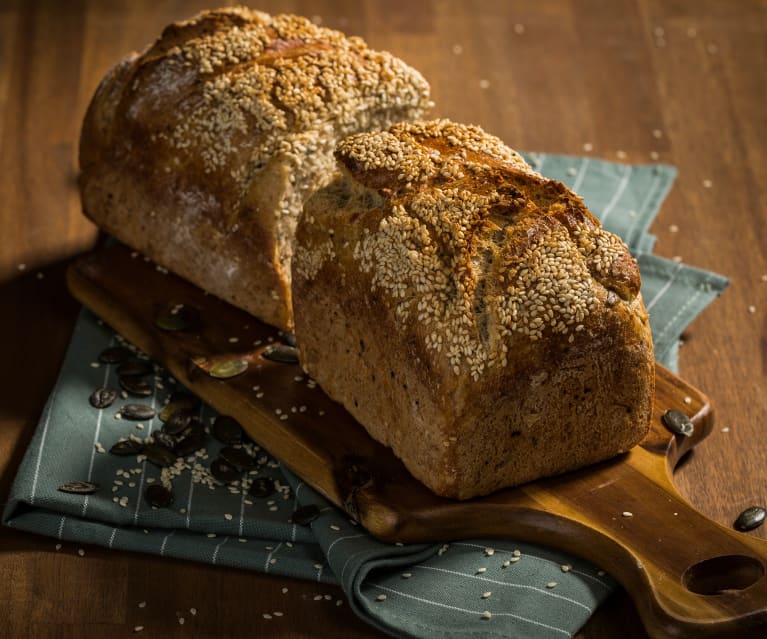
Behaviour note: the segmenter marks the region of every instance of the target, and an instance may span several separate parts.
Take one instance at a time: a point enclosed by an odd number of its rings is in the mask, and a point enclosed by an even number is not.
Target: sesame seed
[[[564,572],[566,573],[571,571],[572,570],[572,566],[569,564],[563,564],[561,567],[562,572]]]
[[[669,226],[669,232],[672,233],[676,233],[680,230],[679,229],[678,225],[674,224],[673,224]]]
[[[757,308],[753,305],[750,305],[748,308],[748,312],[754,314],[752,313],[756,313]]]
[[[721,432],[726,433],[730,432],[730,428],[728,427],[723,427],[722,429],[721,427]]]
[[[548,588],[551,589],[557,586],[558,585],[557,582],[553,581],[551,581],[546,584],[547,589]]]
[[[625,159],[627,156],[626,152],[622,150],[618,150],[617,152],[616,150],[616,157],[619,159]]]
[[[17,266],[17,270],[21,272],[25,271],[27,267],[28,266],[24,263],[19,263]]]
[[[383,594],[378,594],[375,599],[380,602],[383,601],[384,601],[387,599],[387,595]]]
[[[192,616],[196,616],[197,613],[197,609],[193,607],[189,609],[189,611]]]
[[[488,620],[492,618],[492,616],[491,612],[486,610],[481,614],[481,618],[485,620]]]
[[[184,625],[185,621],[185,618],[183,617],[178,617],[178,621],[179,625]]]
[[[718,51],[718,47],[715,43],[711,43],[707,45],[706,49],[709,54],[713,55],[717,53]]]
[[[703,187],[706,188],[712,188],[713,184],[713,182],[709,179],[704,179],[702,182]]]
[[[514,33],[518,35],[521,35],[525,33],[525,27],[524,25],[520,23],[516,23],[513,27]]]
[[[683,400],[685,404],[689,404],[688,405],[692,403],[692,398],[689,396],[685,396]]]
[[[272,619],[272,615],[268,613],[263,613],[262,616],[264,619],[268,620]]]
[[[402,573],[401,577],[405,579],[409,579],[412,577],[412,573],[408,572],[404,572],[406,573]]]
[[[495,552],[495,550],[491,547],[487,547],[489,548],[485,548],[484,551],[485,556],[493,556]]]
[[[230,521],[233,519],[233,515],[229,513],[225,513],[224,516],[225,519],[229,521]]]
[[[491,597],[492,593],[491,591],[485,591],[481,596],[482,599],[486,599]]]
[[[633,513],[629,511],[624,511],[623,510],[622,515],[625,518],[629,518],[633,517]]]
[[[288,593],[288,589],[287,587],[283,587],[281,590],[282,594],[286,594]]]
[[[520,557],[521,555],[521,551],[517,549],[516,549],[512,551],[512,555],[515,557]]]
[[[454,44],[452,48],[452,53],[455,55],[460,55],[463,53],[463,49],[462,45],[458,44]]]
[[[593,149],[593,144],[588,142],[583,144],[583,151],[587,152],[591,152]]]
[[[138,603],[138,608],[140,608],[142,609],[146,607],[147,603],[146,601],[142,601]]]
[[[144,630],[144,626],[142,625],[138,625],[134,627],[133,632],[135,633],[139,633],[143,631]]]
[[[78,548],[77,554],[81,557],[83,557],[85,554],[85,550],[81,548],[79,550]]]
[[[651,151],[649,155],[651,160],[656,161],[659,159],[659,155],[657,151]]]
[[[479,88],[484,90],[489,88],[490,84],[489,80],[485,79],[481,79],[479,82]]]
[[[481,574],[486,572],[487,570],[487,568],[485,567],[481,567],[477,569],[475,574]]]
[[[62,546],[62,544],[61,543],[57,543],[55,546],[55,550],[57,551],[61,550]]]
[[[606,574],[607,573],[603,570],[599,570],[597,573],[598,576],[605,576]]]

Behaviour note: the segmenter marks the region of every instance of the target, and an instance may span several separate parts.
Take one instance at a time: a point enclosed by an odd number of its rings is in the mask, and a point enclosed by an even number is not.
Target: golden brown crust
[[[190,20],[169,26],[151,47],[140,56],[129,56],[107,75],[92,100],[83,128],[80,147],[81,187],[85,212],[100,226],[182,276],[277,326],[290,328],[290,263],[295,222],[304,200],[311,191],[328,182],[335,169],[331,153],[337,142],[347,134],[385,127],[398,120],[417,117],[429,106],[428,85],[418,73],[387,53],[370,51],[362,41],[315,25],[303,18],[287,15],[271,16],[243,8],[205,12]]]
[[[603,459],[635,445],[647,431],[652,394],[653,360],[648,318],[641,300],[638,267],[621,240],[603,230],[576,194],[531,170],[517,154],[477,128],[439,121],[395,125],[386,133],[354,135],[340,144],[336,154],[345,173],[308,201],[298,229],[294,271],[296,329],[304,365],[330,395],[342,402],[376,438],[391,446],[414,474],[441,495],[465,498]]]

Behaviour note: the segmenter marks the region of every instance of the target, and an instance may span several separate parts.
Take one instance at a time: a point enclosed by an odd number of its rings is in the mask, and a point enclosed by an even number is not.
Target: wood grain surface
[[[388,49],[422,71],[432,85],[437,114],[481,125],[517,149],[562,153],[591,155],[635,162],[657,159],[676,165],[680,175],[652,230],[660,238],[655,252],[728,275],[732,286],[685,333],[679,373],[710,396],[719,417],[713,435],[689,456],[675,475],[676,485],[697,509],[727,527],[744,507],[765,502],[765,453],[762,434],[767,412],[767,272],[767,188],[762,177],[767,171],[767,86],[767,4],[762,0],[542,0],[455,2],[419,0],[273,1],[251,5],[272,12],[289,11],[322,18],[323,24],[365,37],[372,47]],[[0,348],[5,364],[0,369],[0,503],[4,498],[58,371],[78,307],[65,290],[65,263],[95,242],[96,230],[81,216],[75,183],[77,134],[87,102],[104,72],[127,51],[144,47],[170,22],[212,5],[197,1],[127,0],[116,2],[0,0]],[[313,601],[314,594],[341,594],[337,589],[288,579],[88,547],[84,558],[71,543],[56,552],[52,540],[0,529],[0,637],[108,637],[129,635],[135,625],[144,624],[146,636],[380,637],[348,610]],[[580,633],[583,639],[644,638],[627,596],[619,591]],[[193,622],[179,626],[175,611],[199,610]],[[262,619],[261,612],[283,610],[279,623]],[[764,539],[765,528],[749,534]]]

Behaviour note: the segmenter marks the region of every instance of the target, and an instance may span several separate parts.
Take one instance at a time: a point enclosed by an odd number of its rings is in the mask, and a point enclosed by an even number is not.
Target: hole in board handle
[[[682,581],[686,588],[694,593],[704,595],[721,595],[746,589],[761,579],[765,571],[762,562],[753,557],[738,555],[726,555],[703,560],[687,568],[682,577]]]

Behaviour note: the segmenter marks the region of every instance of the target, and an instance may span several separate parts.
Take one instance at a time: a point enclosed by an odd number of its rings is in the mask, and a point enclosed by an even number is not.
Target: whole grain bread
[[[93,97],[83,125],[80,144],[81,190],[84,211],[97,225],[166,268],[269,323],[285,329],[292,328],[290,274],[293,236],[297,217],[308,194],[329,181],[336,168],[332,153],[339,140],[352,133],[385,128],[396,121],[419,118],[429,106],[429,86],[419,73],[388,53],[371,51],[360,38],[349,38],[297,16],[276,15],[236,8],[202,13],[188,21],[168,26],[157,41],[141,54],[131,54],[109,71]]]
[[[649,427],[654,381],[654,360],[648,317],[641,298],[638,266],[620,239],[604,230],[579,197],[560,183],[540,176],[515,152],[479,128],[442,121],[395,124],[389,131],[351,136],[335,152],[343,174],[308,200],[298,226],[293,264],[293,289],[296,332],[303,367],[331,397],[342,403],[375,439],[391,447],[413,475],[439,495],[464,499],[590,464],[628,450],[643,438]]]

